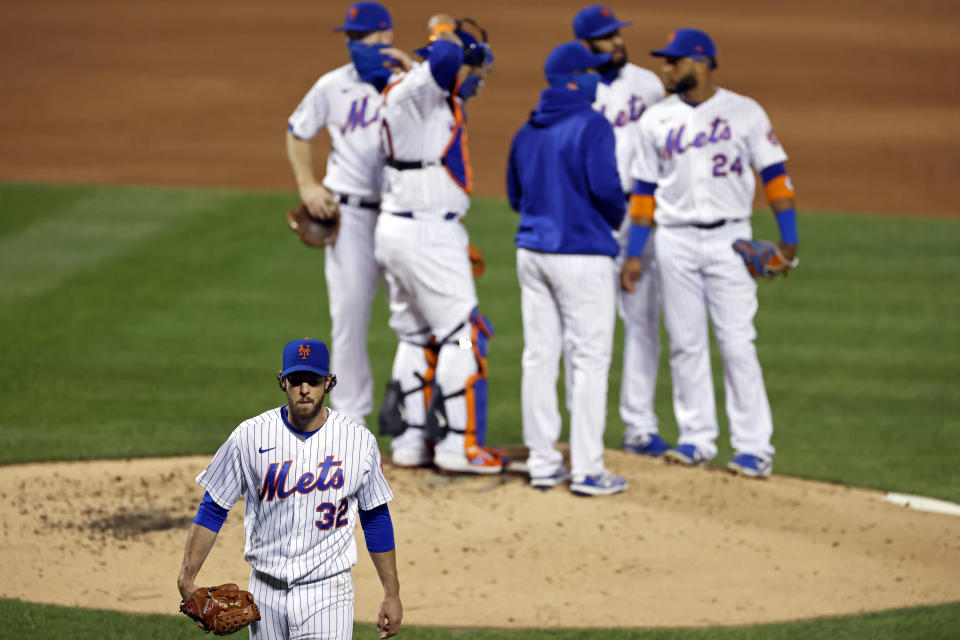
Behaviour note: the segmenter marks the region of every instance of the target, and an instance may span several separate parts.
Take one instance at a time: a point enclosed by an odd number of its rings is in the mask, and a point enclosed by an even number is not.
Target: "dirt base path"
[[[392,504],[406,621],[410,625],[527,627],[637,627],[733,625],[799,619],[960,600],[960,518],[914,511],[880,502],[881,493],[776,476],[765,482],[739,479],[718,470],[683,469],[609,450],[607,464],[630,480],[630,491],[615,497],[584,499],[559,488],[543,493],[528,488],[524,475],[510,474],[489,478],[442,475],[430,470],[385,469],[397,498]],[[1,597],[84,607],[114,605],[127,611],[175,613],[178,599],[175,584],[187,528],[202,493],[192,480],[209,458],[185,458],[0,466],[0,504],[5,515],[0,539]],[[242,519],[239,507],[229,518],[198,582],[246,582],[249,569],[242,559]],[[381,591],[358,530],[361,560],[355,570],[358,621],[374,622]],[[118,590],[134,595],[117,600]]]

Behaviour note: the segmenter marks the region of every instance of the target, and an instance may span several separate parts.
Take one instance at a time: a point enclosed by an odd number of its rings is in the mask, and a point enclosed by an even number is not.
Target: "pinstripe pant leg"
[[[690,227],[660,227],[654,235],[662,287],[664,320],[669,336],[674,410],[679,430],[679,444],[694,444],[708,459],[716,456],[716,440],[718,432],[713,381],[711,372],[706,303],[703,278],[701,271],[700,230]]]
[[[249,625],[251,640],[284,640],[288,638],[287,607],[286,597],[287,589],[269,577],[252,570],[250,575],[249,589],[259,609],[262,619]]]
[[[319,581],[296,586],[295,609],[296,626],[291,628],[290,640],[350,640],[353,636],[354,608],[354,591],[351,571],[347,570]]]
[[[549,475],[562,461],[562,455],[555,449],[562,427],[556,387],[563,336],[563,328],[558,304],[541,264],[546,255],[518,248],[516,259],[521,298],[524,344],[522,359],[521,401],[524,444],[530,449],[528,464],[531,476]]]
[[[615,283],[611,277],[614,262],[611,257],[599,255],[556,255],[547,257],[551,265],[552,281],[558,294],[565,339],[570,345],[570,363],[572,384],[570,440],[571,448],[571,473],[576,476],[598,474],[604,471],[603,438],[606,422],[608,380],[616,315],[616,294]]]
[[[768,459],[773,457],[774,449],[770,443],[773,430],[772,416],[755,344],[756,334],[754,319],[758,306],[756,281],[750,276],[731,245],[738,238],[751,236],[750,223],[745,221],[717,230],[711,240],[709,254],[711,258],[705,270],[707,298],[713,329],[723,361],[726,411],[729,419],[732,445],[736,452],[753,454]]]
[[[366,415],[373,410],[373,381],[367,348],[367,337],[372,304],[381,276],[380,269],[374,258],[374,228],[377,212],[341,205],[341,225],[336,244],[325,250],[325,270],[331,322],[331,370],[338,374],[338,386],[330,396],[331,407],[363,423]]]
[[[618,261],[615,276],[619,298],[619,311],[624,325],[624,346],[619,404],[620,415],[625,425],[624,439],[658,433],[658,420],[654,410],[654,404],[660,356],[660,314],[662,305],[659,276],[653,238],[646,244],[642,257],[644,266],[641,278],[632,294],[619,289],[619,269],[623,260]]]

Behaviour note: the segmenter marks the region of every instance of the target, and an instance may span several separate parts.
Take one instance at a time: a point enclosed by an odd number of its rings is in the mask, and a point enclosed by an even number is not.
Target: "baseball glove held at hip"
[[[306,245],[316,248],[323,248],[334,244],[338,234],[340,223],[340,214],[338,210],[334,210],[334,215],[328,219],[318,219],[311,215],[304,204],[287,211],[287,220],[290,227]]]
[[[259,610],[250,592],[238,589],[238,585],[229,583],[213,587],[198,588],[185,602],[180,603],[180,611],[195,621],[200,628],[207,632],[213,631],[214,635],[226,635],[231,634],[256,621],[261,619]]]
[[[739,239],[732,244],[733,248],[743,260],[751,276],[756,277],[772,278],[782,274],[786,277],[787,273],[798,266],[799,259],[787,260],[781,251],[778,245],[772,242],[748,239]]]

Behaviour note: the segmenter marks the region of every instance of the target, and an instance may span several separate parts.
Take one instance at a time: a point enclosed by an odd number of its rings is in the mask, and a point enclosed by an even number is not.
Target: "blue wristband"
[[[640,257],[650,234],[652,227],[643,225],[632,224],[629,234],[627,248],[627,257]]]
[[[781,241],[786,244],[798,244],[798,235],[796,219],[796,213],[795,209],[791,208],[780,211],[775,214],[780,231]]]

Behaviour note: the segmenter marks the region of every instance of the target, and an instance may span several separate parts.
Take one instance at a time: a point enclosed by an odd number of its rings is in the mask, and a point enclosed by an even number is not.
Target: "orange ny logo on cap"
[[[668,44],[672,43],[674,40],[676,36],[676,32],[674,32],[669,35],[667,40]]]
[[[356,7],[351,7],[349,13],[350,18],[351,20],[356,19],[358,12],[358,8]]]
[[[695,48],[696,51],[700,53],[704,52],[703,51],[703,47],[700,45],[696,45]]]
[[[599,12],[604,16],[608,18],[610,18],[612,15],[611,11],[607,8],[606,7],[602,7]]]
[[[298,353],[302,360],[306,360],[310,353],[310,349],[309,345],[300,345]]]

